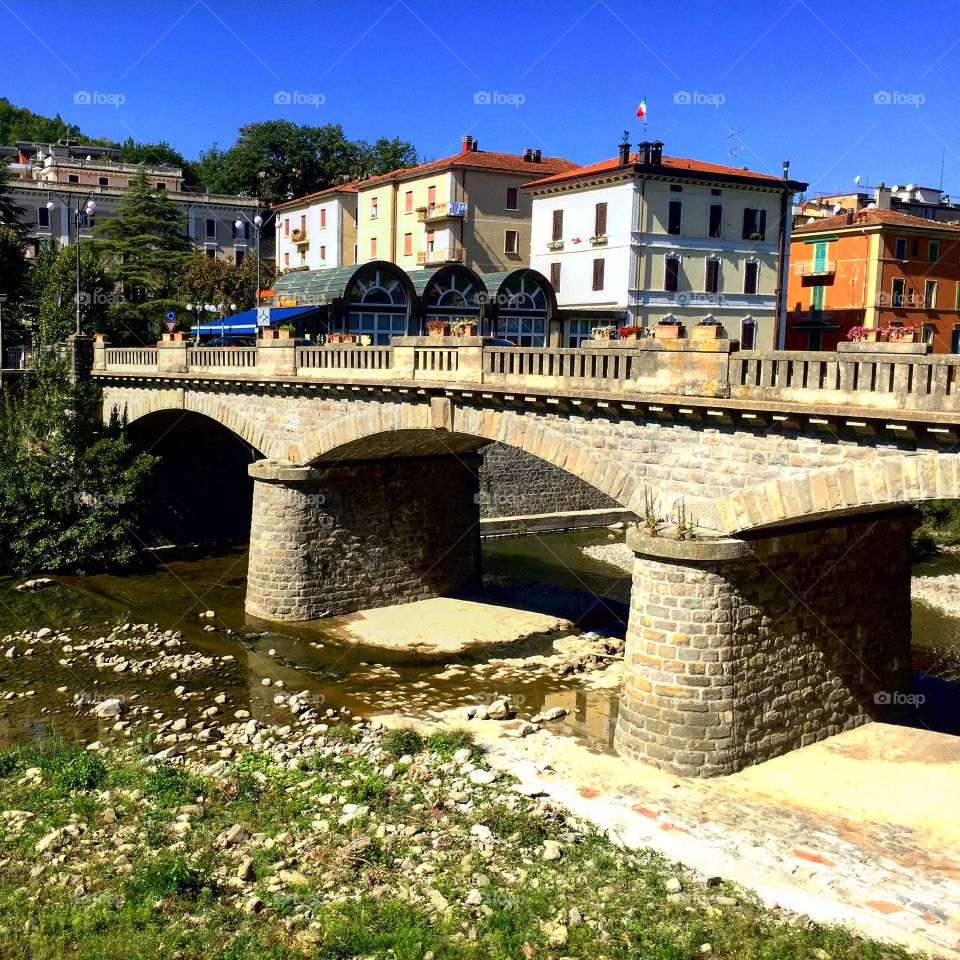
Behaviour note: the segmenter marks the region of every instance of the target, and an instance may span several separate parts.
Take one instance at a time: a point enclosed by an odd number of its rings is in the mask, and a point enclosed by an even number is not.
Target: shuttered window
[[[593,282],[592,289],[595,291],[601,291],[604,287],[605,265],[605,260],[601,258],[593,260]]]
[[[552,241],[558,241],[562,240],[563,234],[563,210],[554,210],[552,215],[553,219],[552,224]]]
[[[679,235],[681,232],[682,216],[682,201],[670,201],[669,205],[668,220],[668,233],[672,235]]]
[[[675,257],[667,257],[665,260],[665,271],[664,290],[668,292],[675,292],[678,290],[679,270],[679,259]]]
[[[556,293],[559,293],[560,289],[561,269],[561,264],[558,262],[554,262],[550,264],[550,281]]]
[[[595,204],[595,217],[594,234],[597,236],[602,236],[606,234],[607,230],[607,203],[604,202]]]

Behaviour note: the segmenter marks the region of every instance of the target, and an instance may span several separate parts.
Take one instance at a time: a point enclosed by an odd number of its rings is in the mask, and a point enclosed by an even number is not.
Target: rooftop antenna
[[[942,196],[943,190],[943,179],[944,169],[945,149],[942,149],[941,158],[941,165],[940,176],[939,191]]]
[[[745,132],[745,128],[739,131],[733,132],[728,135],[727,138],[730,142],[727,152],[730,159],[735,158],[742,152],[743,148],[742,142],[734,142],[733,138],[738,136],[740,133]]]

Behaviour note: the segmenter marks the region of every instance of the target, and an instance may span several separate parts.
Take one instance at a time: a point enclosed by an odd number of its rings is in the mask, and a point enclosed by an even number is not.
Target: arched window
[[[350,307],[348,317],[348,332],[356,334],[362,342],[368,342],[375,345],[388,345],[392,337],[407,334],[410,303],[406,287],[399,276],[391,270],[381,267],[368,267],[355,276],[347,296]]]

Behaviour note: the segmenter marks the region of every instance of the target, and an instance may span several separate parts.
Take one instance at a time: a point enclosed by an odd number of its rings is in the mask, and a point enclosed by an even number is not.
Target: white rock
[[[545,840],[543,846],[542,856],[544,860],[551,861],[559,860],[562,855],[562,849],[559,843],[554,840]]]
[[[477,785],[488,785],[493,783],[497,778],[497,774],[493,771],[485,769],[477,769],[470,772],[469,777],[470,781]]]

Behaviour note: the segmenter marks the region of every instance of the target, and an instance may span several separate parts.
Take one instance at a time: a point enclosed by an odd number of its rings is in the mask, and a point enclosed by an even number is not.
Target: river
[[[145,622],[181,632],[185,642],[219,661],[214,669],[188,677],[116,675],[79,659],[70,666],[60,665],[55,657],[0,658],[0,744],[55,728],[62,734],[92,737],[105,732],[88,710],[73,703],[78,694],[91,701],[118,695],[150,706],[156,713],[170,714],[178,681],[208,692],[224,692],[231,710],[242,708],[269,718],[278,686],[311,693],[318,702],[368,715],[382,710],[418,716],[507,694],[525,715],[557,704],[570,710],[562,729],[602,750],[610,749],[616,717],[617,689],[592,689],[577,678],[527,676],[516,667],[495,675],[470,669],[480,658],[515,657],[548,652],[556,635],[544,635],[504,648],[437,662],[344,643],[325,632],[323,622],[277,625],[249,618],[243,610],[247,551],[238,548],[189,557],[161,555],[155,568],[140,574],[57,578],[56,586],[34,593],[16,593],[13,580],[0,580],[0,630],[3,634],[44,627],[67,634],[74,644],[97,639],[122,624]],[[607,531],[600,530],[483,541],[484,574],[495,589],[534,582],[562,590],[540,588],[544,605],[570,602],[560,616],[576,611],[579,626],[622,637],[630,588],[629,578],[616,568],[582,555],[582,546],[607,542]],[[918,602],[914,604],[914,675],[928,702],[906,721],[926,724],[936,729],[952,729],[960,688],[960,622]],[[920,575],[960,572],[960,558],[947,555],[917,565]],[[200,618],[207,609],[215,612],[213,619]]]

